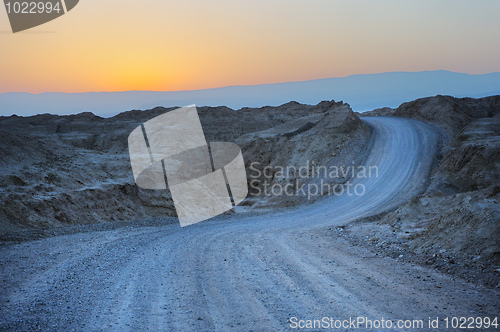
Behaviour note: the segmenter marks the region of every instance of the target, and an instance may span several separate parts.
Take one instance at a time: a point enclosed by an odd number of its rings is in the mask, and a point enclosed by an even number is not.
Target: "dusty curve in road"
[[[269,331],[290,329],[294,321],[330,317],[344,320],[350,317],[367,317],[373,320],[426,320],[430,317],[475,316],[492,316],[498,313],[499,292],[466,283],[435,271],[377,255],[370,251],[327,236],[323,229],[394,208],[424,189],[436,151],[437,134],[430,126],[414,120],[393,118],[370,118],[363,120],[372,127],[373,133],[366,165],[379,167],[379,177],[356,179],[366,187],[365,195],[328,197],[316,203],[269,215],[218,218],[182,229],[177,224],[154,227],[122,228],[110,231],[82,233],[2,246],[0,262],[3,285],[0,297],[1,309],[0,330],[131,330],[171,331],[201,330]]]

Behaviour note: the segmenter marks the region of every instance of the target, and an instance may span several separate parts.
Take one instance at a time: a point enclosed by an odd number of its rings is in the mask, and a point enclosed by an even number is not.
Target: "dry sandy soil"
[[[389,113],[395,116],[413,118],[434,124],[441,131],[442,147],[438,155],[439,162],[432,170],[429,186],[425,192],[409,201],[394,211],[375,218],[370,218],[350,225],[344,235],[348,234],[351,239],[377,249],[392,252],[402,252],[410,260],[426,265],[433,266],[447,273],[460,276],[470,281],[482,283],[491,287],[500,287],[500,176],[500,95],[479,99],[464,98],[460,99],[447,96],[436,96],[402,104],[399,108]],[[381,110],[377,110],[366,115],[378,116]]]
[[[14,233],[27,229],[42,233],[49,229],[71,225],[116,221],[127,221],[155,216],[176,216],[169,191],[143,190],[135,186],[131,171],[127,145],[127,138],[131,131],[144,122],[171,109],[159,107],[151,110],[126,112],[111,118],[101,118],[88,113],[69,116],[41,115],[30,117],[0,117],[0,133],[2,140],[0,147],[0,234],[12,237]],[[326,101],[313,106],[291,102],[278,107],[265,107],[257,109],[244,108],[237,112],[226,107],[202,107],[198,108],[207,141],[236,141],[242,148],[247,168],[254,162],[259,164],[261,169],[268,165],[294,165],[298,167],[312,163],[324,164],[327,160],[340,166],[350,165],[351,161],[362,162],[356,157],[366,150],[369,130],[352,111],[347,104]],[[279,197],[278,202],[287,205],[295,205],[303,201],[296,196],[288,202]],[[245,205],[250,207],[263,198],[250,195]],[[275,183],[275,178],[259,178],[260,185]],[[296,181],[293,176],[279,181]],[[329,149],[333,153],[325,154]]]
[[[363,196],[330,196],[306,202],[302,196],[293,199],[254,197],[234,215],[222,216],[184,229],[177,225],[167,193],[141,192],[133,186],[126,153],[126,135],[141,122],[167,110],[160,108],[144,112],[134,111],[104,120],[89,114],[66,117],[1,118],[2,135],[10,143],[1,145],[1,184],[3,240],[0,247],[0,330],[154,330],[248,330],[259,331],[289,330],[294,319],[310,320],[328,317],[342,320],[364,316],[372,320],[423,320],[439,317],[442,330],[445,317],[498,317],[500,306],[496,257],[498,241],[498,192],[495,188],[497,142],[495,125],[490,125],[498,111],[498,99],[460,101],[449,97],[436,97],[401,105],[395,112],[397,117],[367,117],[361,122],[345,103],[325,102],[312,106],[290,103],[275,108],[243,109],[241,114],[223,107],[214,109],[202,108],[200,114],[208,140],[235,141],[244,149],[245,160],[255,160],[267,165],[291,164],[300,165],[309,160],[328,165],[377,165],[380,173],[378,177],[333,179],[341,183],[350,180],[367,188]],[[441,114],[438,122],[424,116],[441,108],[458,114]],[[274,183],[298,179],[274,177],[262,180]],[[169,218],[140,218],[144,216],[171,214]],[[432,125],[403,117],[437,123]],[[462,127],[455,130],[456,118]],[[114,216],[117,222],[103,221]]]

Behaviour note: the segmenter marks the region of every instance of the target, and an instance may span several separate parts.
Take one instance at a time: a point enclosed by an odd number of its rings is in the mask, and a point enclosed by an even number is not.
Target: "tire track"
[[[123,331],[158,330],[179,331],[244,330],[265,331],[288,330],[290,318],[311,319],[334,316],[339,319],[365,315],[375,319],[393,319],[424,318],[439,315],[470,315],[471,310],[481,315],[496,315],[499,311],[499,292],[468,284],[425,268],[409,266],[394,259],[376,257],[366,249],[346,246],[334,239],[321,235],[321,228],[341,225],[358,218],[392,209],[420,192],[424,188],[437,147],[437,135],[431,127],[414,120],[391,118],[364,119],[373,129],[370,153],[365,164],[379,167],[379,177],[353,180],[366,186],[366,194],[360,197],[327,197],[315,203],[268,215],[221,217],[182,229],[177,225],[117,230],[57,237],[2,248],[3,255],[0,259],[1,277],[15,279],[2,287],[0,330],[68,330],[85,331],[118,330]],[[40,258],[38,253],[60,252],[58,259]],[[430,276],[431,281],[419,280],[418,275]],[[48,264],[41,269],[40,262]]]

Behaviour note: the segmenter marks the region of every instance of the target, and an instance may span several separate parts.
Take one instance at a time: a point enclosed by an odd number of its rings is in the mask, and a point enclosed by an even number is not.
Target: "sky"
[[[397,71],[445,70],[473,74],[500,72],[500,0],[467,1],[463,0],[344,0],[265,0],[192,0],[188,1],[148,0],[81,0],[75,8],[60,18],[26,31],[12,34],[4,6],[0,8],[0,92],[72,92],[141,90],[164,91],[192,90],[239,85],[250,85]]]

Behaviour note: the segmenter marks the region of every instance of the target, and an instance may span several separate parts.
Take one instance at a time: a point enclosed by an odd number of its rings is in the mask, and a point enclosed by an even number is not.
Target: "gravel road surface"
[[[330,196],[312,204],[265,215],[247,214],[216,218],[182,229],[178,224],[144,227],[123,227],[106,231],[92,231],[16,243],[3,243],[0,247],[0,330],[89,331],[112,330],[123,331],[209,331],[213,330],[256,331],[290,330],[294,322],[330,317],[342,320],[359,317],[375,320],[423,320],[427,326],[429,318],[440,317],[442,325],[444,317],[497,316],[500,311],[500,291],[457,280],[431,269],[375,254],[368,249],[350,245],[344,240],[326,235],[325,229],[340,226],[358,218],[380,213],[398,206],[425,188],[437,146],[437,136],[431,127],[415,120],[379,117],[363,119],[374,129],[366,165],[378,167],[379,177],[357,179],[354,184],[364,184],[366,191],[362,196]]]

